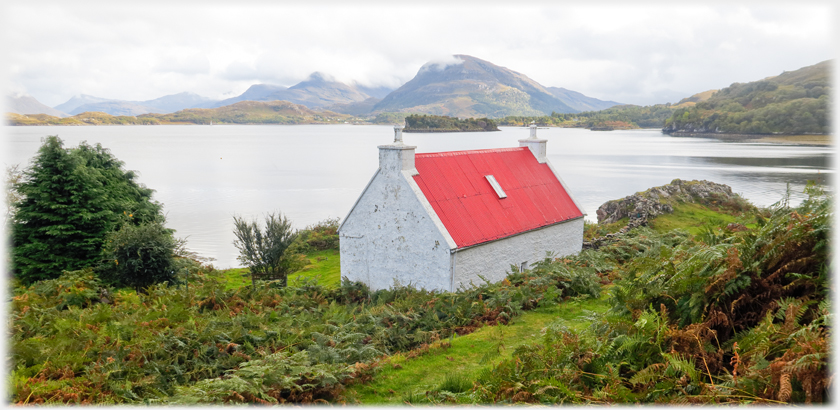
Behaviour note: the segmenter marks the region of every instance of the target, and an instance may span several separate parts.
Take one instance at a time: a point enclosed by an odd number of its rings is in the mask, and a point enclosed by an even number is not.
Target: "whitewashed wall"
[[[417,288],[451,290],[450,263],[450,247],[425,207],[418,198],[411,183],[408,171],[388,172],[380,169],[341,227],[340,236],[341,275],[351,280],[364,282],[373,290],[388,288],[394,285],[395,278],[402,285],[410,284]]]
[[[527,262],[529,266],[544,259],[547,251],[554,252],[557,257],[578,253],[582,249],[584,222],[582,217],[573,220],[469,248],[456,252],[454,256],[454,290],[483,284],[484,282],[478,275],[482,276],[491,282],[496,282],[505,278],[510,269],[511,264],[518,266],[523,262]]]
[[[400,126],[395,128],[394,144],[379,146],[379,169],[339,228],[342,278],[365,283],[373,290],[389,288],[396,283],[427,289],[451,291],[484,283],[480,275],[492,282],[504,279],[512,264],[518,266],[525,262],[532,264],[545,258],[547,250],[560,257],[578,252],[582,249],[584,219],[581,218],[451,253],[457,246],[412,177],[417,174],[414,158],[415,147],[403,144]],[[545,140],[520,140],[520,145],[529,147],[541,163],[545,162]],[[532,127],[531,134],[535,138],[536,128]]]

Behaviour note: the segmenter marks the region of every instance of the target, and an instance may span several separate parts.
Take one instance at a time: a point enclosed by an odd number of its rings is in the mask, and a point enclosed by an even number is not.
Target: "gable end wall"
[[[383,172],[377,173],[343,223],[339,232],[340,236],[341,276],[350,280],[364,282],[373,290],[389,288],[397,281],[401,284],[428,289],[451,290],[450,246],[417,196],[409,181],[411,177],[409,172]]]

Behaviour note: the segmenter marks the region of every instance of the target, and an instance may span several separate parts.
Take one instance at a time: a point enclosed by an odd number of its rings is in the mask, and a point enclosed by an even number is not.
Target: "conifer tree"
[[[127,219],[136,224],[161,218],[161,205],[151,200],[152,190],[137,184],[133,173],[122,170],[122,163],[99,145],[92,147],[82,142],[79,148],[68,150],[57,136],[49,136],[45,141],[29,168],[24,173],[24,181],[14,186],[23,199],[16,204],[11,225],[12,241],[12,266],[14,275],[26,284],[39,280],[58,277],[62,271],[79,269],[95,265],[100,261],[103,242],[106,235]]]

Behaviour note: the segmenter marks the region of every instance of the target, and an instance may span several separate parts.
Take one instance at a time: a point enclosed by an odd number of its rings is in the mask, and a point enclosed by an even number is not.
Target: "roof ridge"
[[[497,148],[474,150],[448,151],[441,152],[423,153],[419,153],[415,154],[415,158],[418,157],[443,157],[463,155],[476,154],[490,153],[495,152],[509,152],[527,150],[527,147],[508,147],[504,148]]]

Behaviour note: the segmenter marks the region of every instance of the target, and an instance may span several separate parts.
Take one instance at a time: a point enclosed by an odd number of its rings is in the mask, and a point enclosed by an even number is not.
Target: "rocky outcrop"
[[[697,203],[713,208],[745,209],[751,207],[748,202],[733,192],[728,185],[714,183],[709,181],[685,181],[676,179],[665,185],[651,188],[645,191],[636,193],[621,199],[609,201],[601,205],[596,212],[599,224],[609,224],[627,218],[629,222],[616,233],[608,234],[583,243],[583,249],[596,249],[604,245],[618,240],[620,235],[634,228],[648,225],[648,220],[663,214],[674,213],[674,205],[681,203]],[[735,231],[745,229],[741,224],[731,224],[726,228]]]
[[[693,202],[708,205],[718,205],[728,203],[740,203],[745,201],[740,196],[734,194],[729,186],[708,181],[685,181],[677,179],[666,185],[649,189],[620,199],[604,203],[597,211],[598,223],[606,224],[615,222],[625,218],[629,218],[629,225],[641,226],[649,218],[664,214],[673,212],[673,204],[680,202]]]

